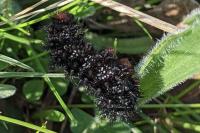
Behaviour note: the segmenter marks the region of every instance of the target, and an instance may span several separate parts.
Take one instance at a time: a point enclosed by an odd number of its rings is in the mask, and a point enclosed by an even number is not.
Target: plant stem
[[[163,108],[200,108],[200,104],[143,104],[145,105],[140,105],[139,107],[144,109],[149,108],[153,108],[157,109],[158,107],[158,109]],[[73,105],[68,105],[69,107],[74,108],[93,108],[96,106],[93,104],[71,104]]]
[[[3,121],[11,123],[25,127],[38,131],[45,133],[56,133],[56,132],[46,129],[40,127],[26,122],[12,118],[0,115],[0,120]]]
[[[144,105],[139,106],[142,108],[200,108],[200,104],[146,104]]]
[[[0,72],[0,78],[19,78],[32,77],[30,78],[35,77],[46,77],[53,78],[57,78],[61,77],[63,78],[66,76],[62,73],[50,73],[36,72]]]

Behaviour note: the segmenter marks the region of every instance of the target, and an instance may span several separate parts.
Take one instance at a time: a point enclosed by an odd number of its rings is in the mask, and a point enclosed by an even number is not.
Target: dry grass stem
[[[73,1],[74,0],[63,0],[58,2],[51,4],[53,5],[50,5],[45,8],[37,10],[30,12],[28,12],[34,9],[33,6],[27,8],[22,11],[21,11],[10,18],[10,21],[14,21],[18,20],[31,16],[35,16],[46,11],[56,8],[63,6]],[[0,22],[0,26],[6,23],[3,22],[1,24]],[[40,5],[38,3],[34,4],[36,5]]]
[[[173,33],[175,33],[178,29],[177,27],[171,24],[156,18],[149,15],[141,12],[137,10],[131,8],[127,6],[111,0],[91,0],[91,1],[101,4],[103,6],[105,6],[110,8],[114,10],[127,15],[128,16],[133,17],[141,21],[142,22],[143,22],[152,26],[162,30],[166,32]]]

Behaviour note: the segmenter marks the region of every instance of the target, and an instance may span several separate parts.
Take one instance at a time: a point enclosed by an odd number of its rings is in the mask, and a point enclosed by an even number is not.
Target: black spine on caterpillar
[[[131,76],[133,70],[126,65],[122,64],[116,56],[115,57],[112,49],[106,49],[101,51],[97,51],[93,48],[91,44],[87,43],[84,38],[84,34],[81,24],[77,23],[73,16],[67,13],[59,13],[53,18],[53,22],[48,26],[48,42],[45,47],[49,52],[50,50],[51,63],[53,67],[57,68],[61,67],[66,71],[64,72],[70,73],[74,76],[78,77],[83,85],[87,86],[89,94],[95,96],[95,102],[100,112],[101,116],[109,118],[110,120],[114,120],[119,119],[127,121],[128,120],[132,120],[135,115],[135,106],[137,102],[139,96],[139,92],[135,82]]]

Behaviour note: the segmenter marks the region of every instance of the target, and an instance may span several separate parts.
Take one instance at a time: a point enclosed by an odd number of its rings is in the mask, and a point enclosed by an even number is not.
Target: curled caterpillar
[[[120,119],[125,121],[132,120],[135,115],[135,106],[138,100],[139,94],[138,89],[134,80],[131,76],[133,71],[130,67],[121,63],[117,56],[115,56],[113,49],[107,49],[100,51],[95,50],[91,44],[86,41],[83,30],[82,26],[74,19],[73,15],[66,13],[60,13],[53,17],[52,23],[48,27],[48,42],[45,47],[50,52],[51,62],[52,66],[56,68],[64,68],[65,73],[69,73],[79,78],[81,85],[87,86],[87,90],[89,94],[95,97],[95,102],[99,110],[102,117],[106,117],[113,121]]]

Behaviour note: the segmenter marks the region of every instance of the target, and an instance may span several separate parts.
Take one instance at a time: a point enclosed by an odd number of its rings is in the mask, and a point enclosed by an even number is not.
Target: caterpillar
[[[99,51],[95,50],[91,44],[85,39],[84,35],[83,26],[77,22],[74,16],[68,13],[59,13],[52,18],[52,22],[47,26],[47,34],[48,32],[47,42],[45,45],[46,50],[50,51],[50,58],[51,66],[55,68],[63,68],[65,73],[76,77],[80,80],[80,84],[86,86],[88,94],[95,97],[94,103],[95,102],[100,113],[100,116],[107,118],[112,121],[121,120],[126,121],[131,120],[135,117],[136,104],[140,95],[140,94],[135,81],[132,77],[133,69],[122,63],[121,63],[119,58],[115,54],[113,48],[106,49]]]

